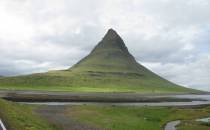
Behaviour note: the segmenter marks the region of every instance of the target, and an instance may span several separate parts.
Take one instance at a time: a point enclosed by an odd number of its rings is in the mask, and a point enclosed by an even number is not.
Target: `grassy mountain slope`
[[[157,75],[138,63],[137,63],[135,59],[129,52],[122,39],[114,30],[110,29],[102,40],[92,51],[91,53],[72,67],[70,69],[57,71],[53,71],[46,73],[35,74],[23,76],[11,77],[4,77],[0,78],[0,88],[15,89],[29,89],[54,90],[83,91],[106,92],[131,92],[154,93],[167,93],[186,92],[191,93],[200,91],[185,88],[168,81]]]

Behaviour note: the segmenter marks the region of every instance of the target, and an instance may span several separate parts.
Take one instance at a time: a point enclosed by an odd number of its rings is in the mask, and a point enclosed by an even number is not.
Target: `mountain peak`
[[[110,28],[104,37],[103,40],[108,40],[119,39],[120,37],[114,29]]]
[[[110,28],[112,29],[109,29],[103,38],[94,49],[93,52],[96,51],[101,50],[102,48],[102,50],[106,49],[107,51],[107,49],[111,50],[116,49],[120,49],[120,50],[125,52],[128,53],[127,47],[126,46],[123,40],[114,29]]]

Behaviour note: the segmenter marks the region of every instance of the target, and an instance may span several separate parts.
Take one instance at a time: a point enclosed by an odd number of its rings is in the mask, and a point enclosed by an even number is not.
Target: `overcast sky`
[[[44,72],[53,69],[66,69],[74,64],[90,52],[93,47],[98,43],[109,28],[113,28],[121,35],[130,51],[135,56],[136,60],[153,71],[173,82],[193,88],[210,91],[210,0],[0,0],[0,75],[6,76],[32,73],[37,72]]]

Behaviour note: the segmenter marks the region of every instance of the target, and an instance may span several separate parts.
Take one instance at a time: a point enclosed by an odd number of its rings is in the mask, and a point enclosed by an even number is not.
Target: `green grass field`
[[[176,120],[181,120],[182,122],[180,126],[179,124],[179,130],[209,130],[210,126],[197,122],[194,120],[200,117],[206,117],[210,116],[210,107],[193,109],[187,108],[183,109],[179,108],[161,107],[108,107],[86,106],[75,106],[70,108],[69,109],[68,113],[69,117],[73,117],[81,122],[94,126],[98,128],[104,128],[108,130],[163,130],[165,124],[169,121]]]

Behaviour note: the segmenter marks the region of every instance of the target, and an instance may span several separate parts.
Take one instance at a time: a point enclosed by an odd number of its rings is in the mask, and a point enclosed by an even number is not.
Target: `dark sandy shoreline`
[[[86,93],[68,92],[58,92],[38,91],[1,91],[0,89],[0,97],[4,99],[13,101],[18,102],[177,102],[204,101],[204,99],[199,99],[181,98],[177,98],[170,95],[196,95],[198,94],[180,93],[163,93],[165,94],[159,93],[154,94],[130,93],[108,93],[90,92]]]

